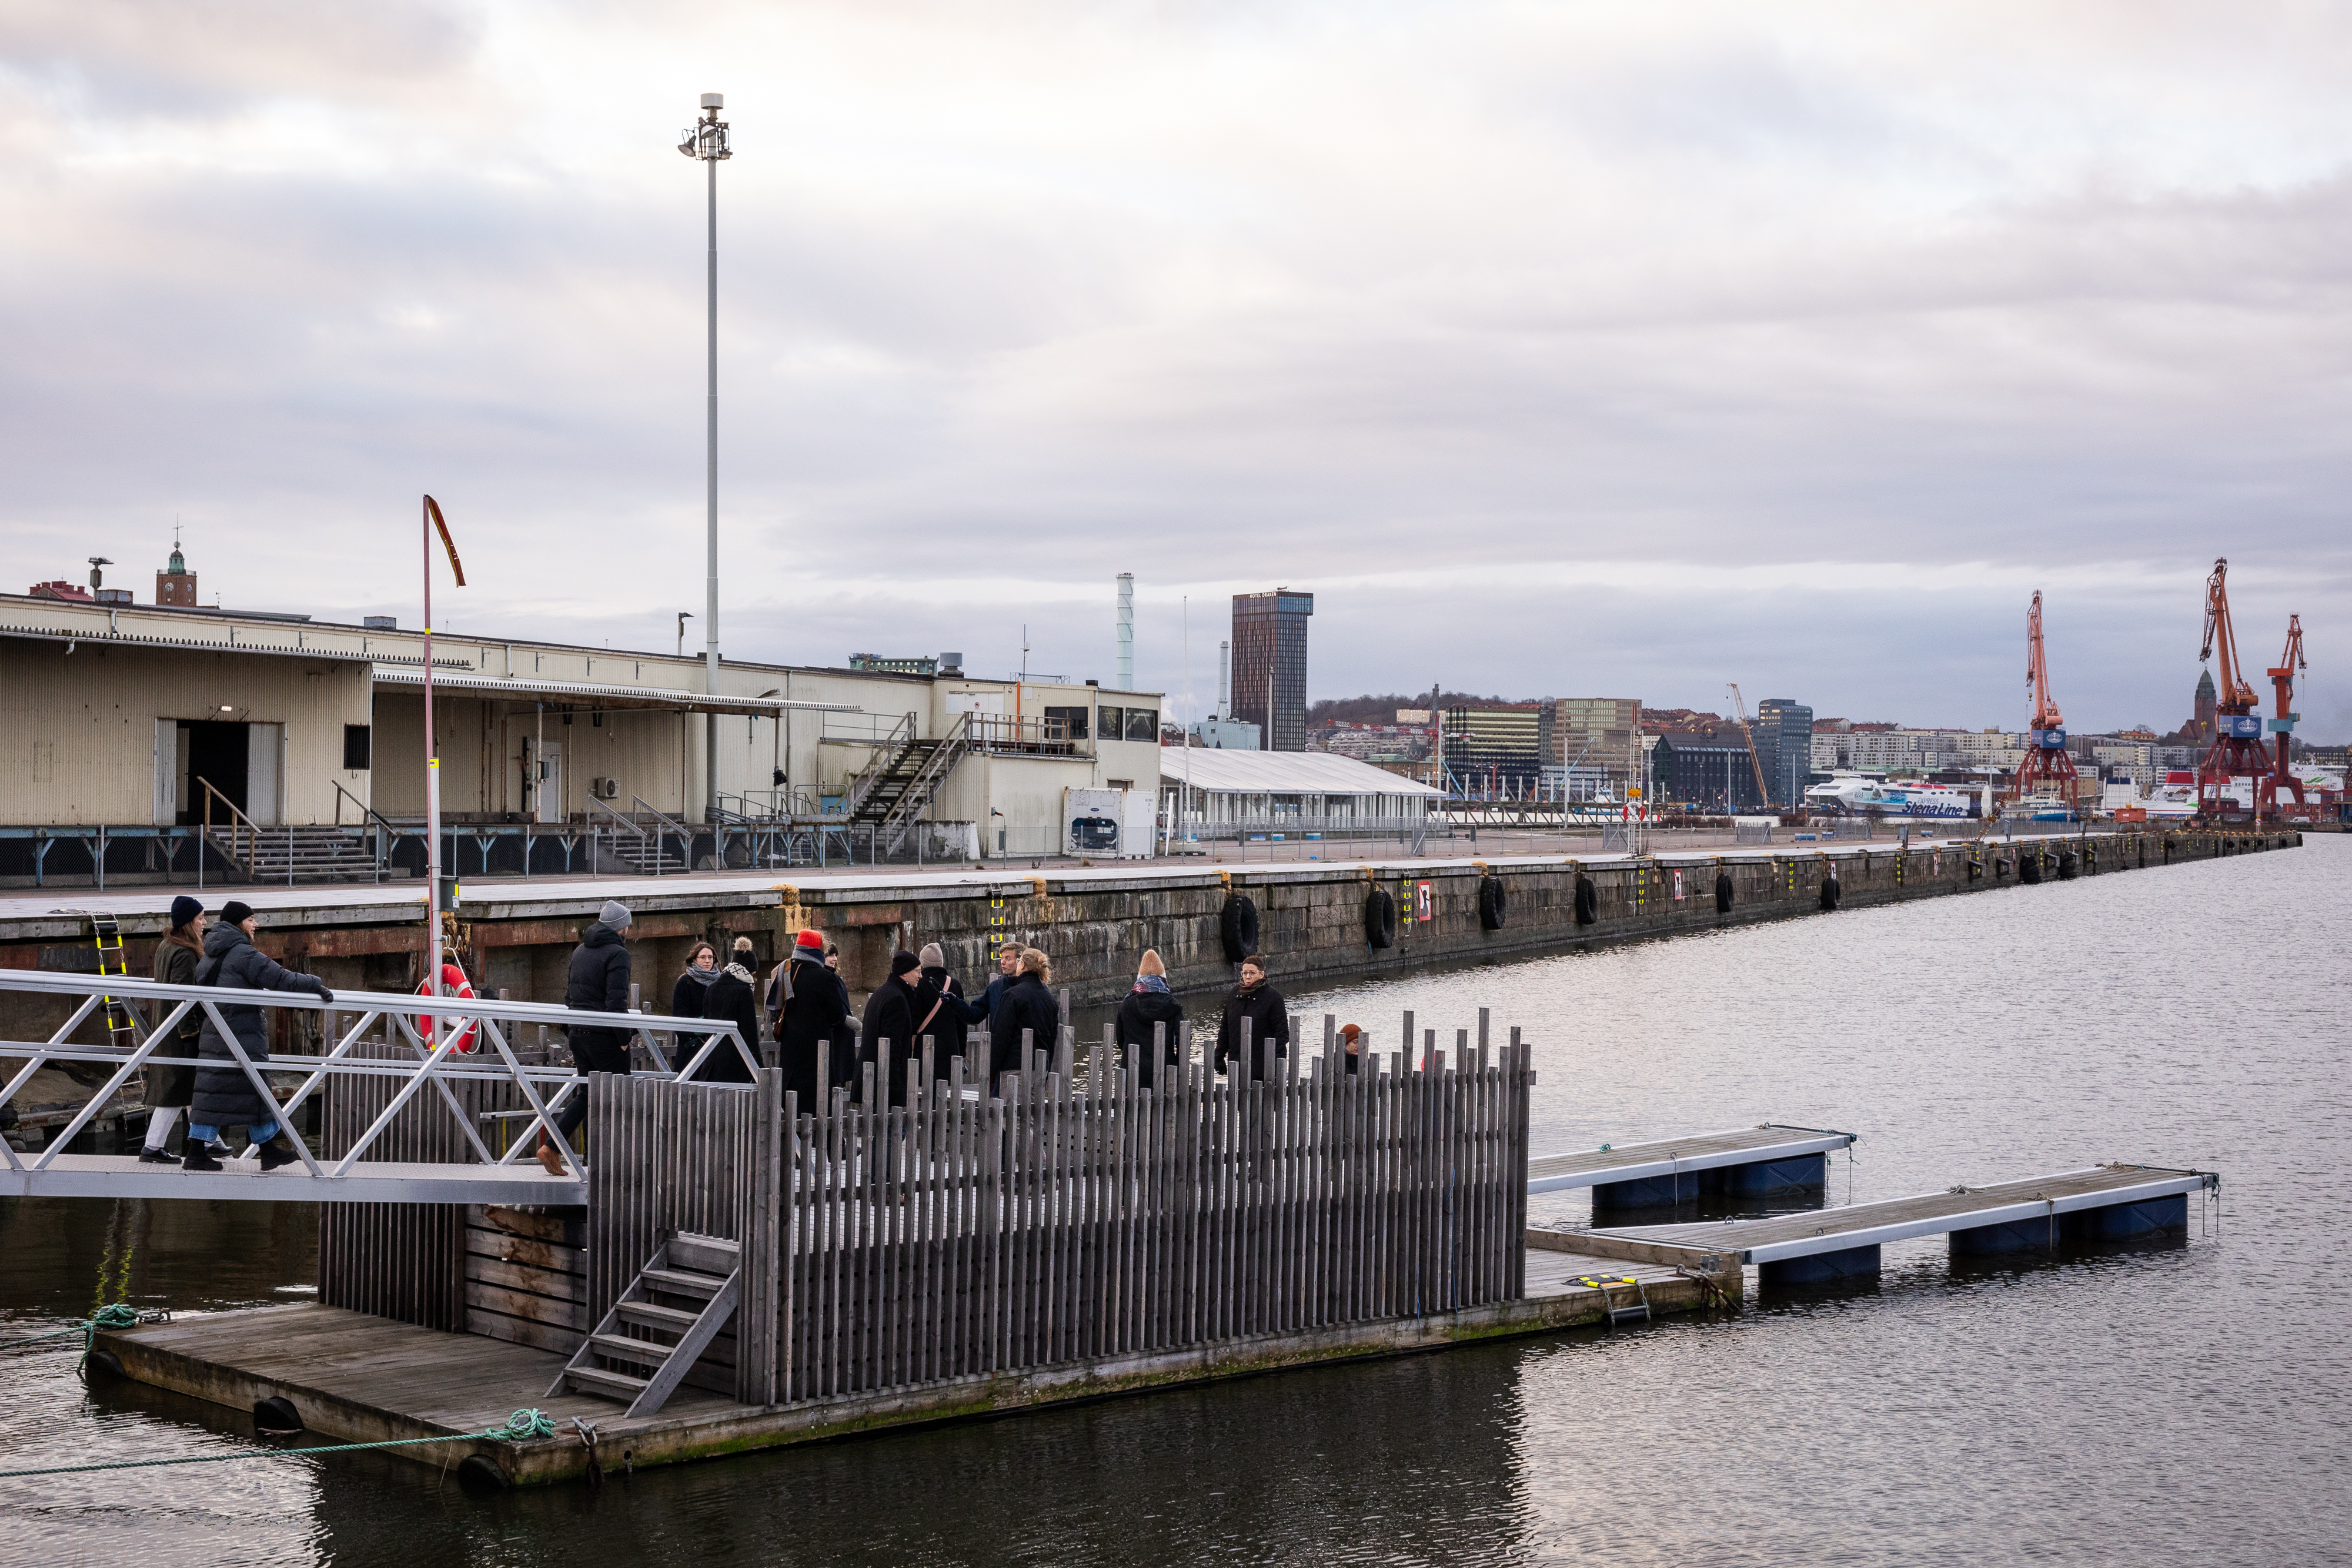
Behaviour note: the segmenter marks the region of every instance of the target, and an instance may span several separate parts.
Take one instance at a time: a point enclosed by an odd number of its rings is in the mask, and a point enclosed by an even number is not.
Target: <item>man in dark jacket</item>
[[[598,922],[587,927],[570,959],[564,1005],[575,1010],[619,1013],[627,1011],[632,963],[621,935],[633,922],[632,913],[615,900],[603,904]],[[566,1032],[577,1075],[603,1072],[628,1073],[632,1030],[618,1026],[567,1026]],[[569,1141],[589,1112],[585,1083],[575,1091],[558,1119],[558,1127]],[[550,1174],[565,1175],[562,1155],[551,1142],[542,1139],[536,1155]]]
[[[1035,947],[1020,948],[1018,974],[998,993],[990,1021],[992,1047],[991,1088],[1006,1071],[1026,1071],[1030,1064],[1024,1052],[1024,1030],[1028,1032],[1027,1050],[1045,1051],[1050,1060],[1057,1049],[1061,1025],[1060,1003],[1050,989],[1051,975],[1049,956]]]
[[[934,1041],[933,1075],[941,1082],[949,1079],[952,1058],[965,1054],[969,1029],[988,1022],[988,1007],[965,998],[961,983],[945,968],[943,950],[939,943],[927,944],[918,955],[922,977],[943,999],[930,1027],[919,1029],[919,1034],[930,1036]]]
[[[185,1065],[158,1065],[152,1059],[145,1071],[145,1102],[152,1112],[139,1158],[144,1163],[173,1164],[164,1146],[174,1122],[191,1103],[195,1068]],[[152,977],[163,984],[193,986],[194,974],[204,956],[203,942],[206,923],[198,900],[184,894],[174,897],[170,911],[170,928],[154,951]],[[199,1007],[191,1007],[155,1054],[167,1057],[195,1057],[205,1016]],[[177,1004],[162,1004],[165,1012]]]
[[[196,1069],[183,1161],[184,1170],[218,1172],[223,1166],[209,1147],[222,1126],[244,1126],[265,1171],[296,1160],[291,1145],[278,1138],[278,1104],[257,1089],[208,1015],[201,1030],[197,1054],[204,1061],[223,1063]],[[317,977],[288,971],[266,956],[251,942],[258,920],[244,903],[233,900],[224,906],[221,920],[205,934],[204,960],[197,967],[192,983],[225,990],[271,990],[310,993],[331,1004],[333,996]],[[268,1061],[267,1026],[260,1007],[218,1005],[218,1009],[247,1061]]]
[[[935,1033],[944,1003],[940,991],[922,977],[918,955],[902,951],[893,954],[891,977],[869,996],[864,1014],[859,1047],[861,1061],[873,1063],[887,1087],[887,1102],[895,1107],[906,1103],[906,1064],[919,1053],[920,1035],[928,1030]]]
[[[1139,1089],[1155,1088],[1160,1067],[1181,1061],[1180,1052],[1189,1049],[1184,1011],[1171,993],[1165,977],[1164,963],[1155,949],[1147,949],[1139,961],[1138,977],[1129,996],[1121,1003],[1116,1024],[1123,1064],[1134,1067]],[[1156,1030],[1160,1044],[1157,1051],[1153,1048]]]
[[[847,991],[836,973],[827,965],[824,941],[819,932],[806,928],[799,934],[789,962],[777,980],[778,1036],[784,1092],[796,1094],[798,1113],[817,1113],[828,1108],[820,1102],[819,1064],[822,1060],[827,1086],[848,1086],[853,1073],[855,1032],[850,1025]]]
[[[1215,1053],[1215,1067],[1222,1073],[1233,1067],[1233,1082],[1251,1082],[1266,1075],[1266,1044],[1271,1040],[1275,1058],[1286,1057],[1291,1033],[1283,996],[1268,985],[1263,960],[1252,956],[1242,962],[1240,986],[1225,1002]],[[1242,1025],[1244,1019],[1250,1024],[1248,1046],[1244,1051]]]

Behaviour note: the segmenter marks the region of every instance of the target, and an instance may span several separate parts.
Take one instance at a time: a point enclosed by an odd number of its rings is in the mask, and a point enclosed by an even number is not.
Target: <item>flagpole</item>
[[[436,739],[433,676],[431,587],[432,499],[428,495],[421,506],[421,530],[424,612],[423,660],[426,765],[427,867],[427,923],[426,966],[424,979],[427,995],[436,998],[440,995],[441,944],[439,883],[440,822],[438,759]],[[437,1023],[437,1012],[426,1016]]]

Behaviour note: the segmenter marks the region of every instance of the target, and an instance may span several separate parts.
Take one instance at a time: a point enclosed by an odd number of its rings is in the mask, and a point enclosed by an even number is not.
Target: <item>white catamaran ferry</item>
[[[1971,789],[1933,784],[1891,784],[1880,776],[1842,771],[1833,773],[1829,782],[1808,787],[1803,796],[1807,810],[1824,814],[1845,816],[1878,815],[1892,818],[1938,819],[1982,819],[1990,816],[1990,790],[1988,785]]]

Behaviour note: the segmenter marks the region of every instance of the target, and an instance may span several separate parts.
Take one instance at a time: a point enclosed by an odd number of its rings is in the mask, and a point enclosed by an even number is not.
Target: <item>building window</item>
[[[1089,737],[1089,709],[1085,706],[1049,706],[1044,708],[1043,713],[1046,727],[1046,737],[1082,741]]]
[[[1125,710],[1116,706],[1103,706],[1097,708],[1097,722],[1102,737],[1106,739],[1116,739],[1120,737],[1123,732],[1123,715]]]
[[[371,766],[371,727],[367,725],[345,725],[343,738],[343,768],[351,770],[368,770]]]
[[[1156,709],[1130,707],[1124,711],[1124,737],[1127,740],[1157,743],[1159,737],[1159,713]],[[1106,735],[1111,733],[1106,721]]]

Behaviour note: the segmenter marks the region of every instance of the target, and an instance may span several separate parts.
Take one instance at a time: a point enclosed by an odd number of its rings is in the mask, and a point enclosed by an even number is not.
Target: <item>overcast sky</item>
[[[1447,687],[1721,707],[1725,681],[1856,718],[2022,726],[2025,607],[2042,590],[2058,697],[2075,728],[2179,722],[2196,678],[2204,574],[2226,553],[2249,674],[2263,690],[2291,611],[2309,630],[2306,738],[2352,735],[2352,11],[2306,4],[1280,5],[564,5],[9,0],[0,13],[0,559],[11,591],[105,554],[145,601],[179,517],[208,603],[417,620],[416,494],[444,502],[473,580],[440,618],[456,629],[666,648],[703,598],[704,180],[673,148],[702,90],[724,91],[739,152],[720,169],[722,634],[734,655],[810,663],[956,648],[976,672],[1033,671],[1111,679],[1114,574],[1138,577],[1137,683],[1182,693],[1208,703],[1232,592],[1284,584],[1316,592],[1311,693]]]

